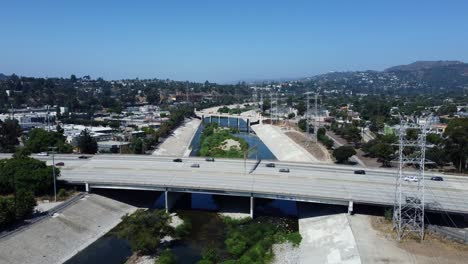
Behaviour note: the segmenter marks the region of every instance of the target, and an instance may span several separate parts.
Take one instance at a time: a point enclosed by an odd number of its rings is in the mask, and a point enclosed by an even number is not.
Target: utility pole
[[[276,112],[276,122],[278,125],[279,120],[278,111],[278,92],[276,92],[275,95]]]
[[[318,132],[317,134],[318,130],[318,113],[317,100],[318,94],[316,91],[315,96],[315,115],[314,126],[315,142],[317,145],[318,137]]]
[[[47,105],[47,124],[48,130],[50,133],[50,128],[49,113],[49,105]]]
[[[56,147],[49,147],[49,151],[50,149],[52,154],[53,177],[54,194],[54,201],[57,202],[57,196],[56,185],[56,181],[55,164],[55,150],[58,148]]]
[[[188,105],[190,101],[189,96],[189,92],[188,81],[186,81],[186,100]]]
[[[270,92],[270,118],[272,125],[273,123],[273,113],[272,115],[273,111],[272,113],[273,109],[273,95],[271,91]]]

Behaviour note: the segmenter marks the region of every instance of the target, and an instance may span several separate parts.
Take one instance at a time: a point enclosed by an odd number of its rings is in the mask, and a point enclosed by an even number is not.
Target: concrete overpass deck
[[[64,161],[66,166],[62,168],[61,179],[73,184],[83,184],[87,183],[93,188],[109,188],[153,190],[181,192],[195,192],[280,199],[337,204],[348,204],[349,200],[357,204],[392,205],[394,200],[395,170],[375,169],[366,169],[366,175],[353,174],[356,167],[288,162],[276,162],[276,168],[269,168],[264,165],[269,161],[263,161],[257,166],[256,161],[247,161],[244,168],[244,160],[224,160],[218,159],[214,162],[207,162],[202,158],[183,158],[183,163],[172,162],[173,157],[138,156],[132,155],[99,155],[87,160],[80,160],[74,157],[58,155],[56,161]],[[468,178],[446,175],[442,175],[446,181],[436,182],[427,179],[438,174],[428,173],[426,177],[426,209],[436,211],[444,211],[468,214]],[[404,182],[404,188],[409,193],[417,187],[417,183],[410,183]],[[290,173],[280,173],[278,168],[290,168]],[[199,163],[201,168],[191,168],[192,163]]]

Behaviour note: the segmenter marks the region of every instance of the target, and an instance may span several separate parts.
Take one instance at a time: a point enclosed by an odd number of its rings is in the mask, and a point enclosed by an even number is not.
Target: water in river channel
[[[173,243],[170,247],[177,259],[177,263],[190,264],[195,263],[201,259],[201,253],[205,247],[217,248],[221,256],[227,256],[227,252],[223,251],[225,238],[227,230],[219,215],[216,211],[236,211],[249,213],[249,198],[210,195],[202,194],[187,195],[176,204],[175,210],[179,216],[190,220],[192,224],[192,229],[189,235],[182,240]],[[119,238],[109,232],[65,263],[68,264],[100,264],[104,263],[113,264],[118,264],[123,263],[133,254],[128,241]],[[294,226],[297,230],[297,210],[295,202],[287,201],[277,201],[262,199],[256,199],[256,207],[255,209],[256,217],[266,217],[271,221],[288,221],[289,226]],[[164,195],[161,195],[153,205],[153,209],[157,208],[161,210],[164,203]]]

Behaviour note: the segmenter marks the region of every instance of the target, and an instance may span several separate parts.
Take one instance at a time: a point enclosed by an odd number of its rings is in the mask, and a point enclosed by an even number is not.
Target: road
[[[198,190],[202,192],[227,192],[258,197],[267,197],[330,203],[353,201],[358,204],[392,205],[394,200],[395,178],[395,171],[386,169],[366,169],[366,175],[359,175],[352,173],[357,167],[293,162],[276,162],[276,168],[269,168],[264,165],[270,161],[263,161],[255,168],[255,161],[247,161],[244,169],[244,160],[226,160],[218,159],[214,162],[208,162],[201,158],[183,158],[183,162],[179,163],[172,161],[174,157],[160,157],[141,155],[97,155],[89,159],[78,159],[78,155],[56,155],[56,162],[64,161],[65,165],[61,170],[61,179],[73,183],[81,184],[85,183],[117,186],[121,188],[129,187],[136,188],[149,187],[170,188],[180,190]],[[442,175],[446,181],[437,182],[426,180],[426,207],[431,210],[468,213],[468,178],[458,176]],[[417,183],[404,182],[404,188],[408,193],[416,189]],[[289,168],[291,173],[280,173],[278,168]],[[50,165],[50,157],[35,156],[40,159],[47,159]],[[189,167],[195,163],[200,164],[200,168]],[[428,173],[427,178],[440,174]],[[0,155],[5,158],[9,155]]]

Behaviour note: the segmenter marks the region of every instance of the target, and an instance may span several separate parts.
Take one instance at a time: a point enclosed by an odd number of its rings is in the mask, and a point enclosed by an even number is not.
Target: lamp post
[[[57,202],[57,198],[56,185],[56,181],[55,164],[55,150],[58,148],[56,147],[49,147],[49,150],[51,150],[52,156],[53,175],[54,191],[54,201]]]

